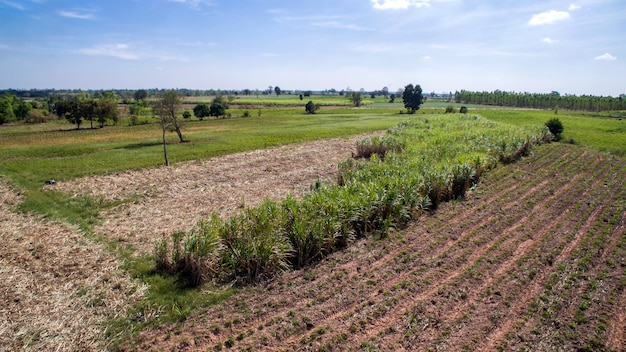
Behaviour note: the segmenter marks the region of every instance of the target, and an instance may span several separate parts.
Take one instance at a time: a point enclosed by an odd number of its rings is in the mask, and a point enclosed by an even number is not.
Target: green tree
[[[0,124],[3,124],[9,122],[15,121],[16,117],[13,110],[13,106],[11,97],[7,93],[0,98]]]
[[[210,106],[210,115],[218,118],[222,116],[226,115],[226,109],[223,104],[214,101]]]
[[[142,101],[146,99],[148,94],[147,95],[147,91],[143,89],[141,89],[136,91],[135,90],[134,96],[135,100],[140,101]]]
[[[410,84],[405,87],[403,94],[402,92],[402,97],[404,102],[404,106],[407,110],[409,114],[414,114],[420,107],[423,101],[422,89],[420,85],[413,86],[413,84]]]
[[[280,87],[276,86],[274,89],[275,92],[277,96],[281,95],[282,91],[281,91]]]
[[[201,120],[206,117],[210,116],[210,109],[208,105],[203,103],[197,105],[193,108],[193,112],[194,116]]]
[[[553,135],[554,136],[554,140],[558,141],[560,140],[562,136],[562,132],[564,131],[564,127],[560,120],[557,118],[553,118],[548,121],[545,124]]]
[[[319,105],[313,103],[313,101],[309,101],[305,106],[305,109],[306,113],[311,114],[315,114],[318,109],[320,108]]]
[[[33,107],[30,102],[26,102],[20,99],[18,99],[17,106],[13,106],[14,110],[15,116],[17,120],[24,120],[29,117],[29,113],[33,108]]]
[[[188,119],[193,115],[187,110],[185,110],[182,115],[184,119]]]
[[[353,92],[349,92],[346,96],[347,99],[351,101],[354,107],[358,107],[361,105],[363,98],[362,94],[363,93],[359,92],[351,91]]]
[[[107,120],[111,120],[115,125],[119,119],[119,112],[116,101],[105,95],[98,100],[96,106],[96,112],[97,120],[102,128]]]

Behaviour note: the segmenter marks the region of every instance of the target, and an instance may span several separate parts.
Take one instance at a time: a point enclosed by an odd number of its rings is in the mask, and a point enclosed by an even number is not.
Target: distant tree
[[[468,112],[468,108],[466,106],[462,106],[459,111],[459,112],[463,114],[467,114]]]
[[[143,89],[141,89],[134,92],[134,99],[138,101],[141,101],[146,99],[148,95],[147,91]]]
[[[385,99],[387,99],[388,95],[389,95],[389,91],[388,86],[387,88],[386,86],[382,88],[382,94]]]
[[[117,105],[117,96],[112,92],[105,92],[96,103],[96,113],[97,119],[100,124],[100,127],[103,127],[105,122],[110,119],[115,125],[118,121],[119,117],[119,111]]]
[[[222,105],[225,109],[228,109],[229,107],[229,100],[222,95],[218,95],[213,99],[212,103],[218,103]]]
[[[221,116],[225,116],[226,114],[226,108],[221,103],[217,102],[214,101],[210,106],[210,115],[218,118]]]
[[[269,85],[271,86],[268,86],[268,94],[270,95],[272,94],[273,86]]]
[[[553,118],[548,121],[545,124],[554,137],[554,140],[559,141],[561,138],[562,133],[564,130],[563,124],[561,122],[558,118]]]
[[[196,105],[193,110],[194,116],[201,120],[204,120],[202,119],[211,115],[209,106],[206,104],[202,103],[197,105]]]
[[[448,113],[455,113],[455,109],[453,105],[447,105],[445,111],[446,115]]]
[[[187,110],[185,110],[182,115],[184,119],[188,119],[193,115]]]
[[[305,106],[305,109],[306,113],[311,114],[315,114],[316,112],[320,107],[319,105],[313,103],[313,101],[309,101]]]
[[[13,110],[13,106],[11,96],[10,98],[8,94],[4,94],[0,99],[0,125],[5,123],[14,121],[16,118],[15,114]]]
[[[391,94],[390,97],[389,103],[394,103],[395,101],[396,96],[395,94]]]
[[[300,101],[301,100],[302,101],[304,97],[303,96],[301,93],[299,96]]]
[[[19,120],[24,120],[29,117],[29,112],[33,109],[33,105],[30,103],[18,98],[17,101],[17,106],[13,106],[14,111],[16,119]]]
[[[357,92],[351,91],[353,92],[350,92],[346,95],[347,99],[351,101],[354,107],[358,107],[361,105],[363,97],[361,92]]]
[[[413,114],[419,109],[421,104],[422,104],[424,99],[422,95],[422,89],[420,85],[413,86],[413,84],[408,84],[405,88],[402,94],[403,102],[404,100],[404,105],[407,110],[409,114]]]
[[[281,91],[280,87],[276,86],[275,88],[274,86],[274,90],[277,96],[281,95],[282,91]]]

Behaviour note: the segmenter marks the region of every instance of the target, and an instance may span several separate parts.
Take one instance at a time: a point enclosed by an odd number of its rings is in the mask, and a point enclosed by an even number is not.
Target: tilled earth
[[[175,326],[163,326],[141,334],[139,344],[128,345],[128,350],[269,350],[320,351],[370,350],[393,351],[525,350],[542,351],[560,350],[623,351],[625,344],[626,290],[626,229],[626,162],[559,143],[536,148],[533,155],[515,164],[491,170],[465,200],[452,202],[384,239],[363,240],[308,269],[288,273],[261,287],[251,288],[223,304],[193,314],[184,322]]]
[[[451,202],[383,239],[365,239],[305,270],[290,272],[264,285],[248,288],[223,304],[194,312],[182,323],[147,330],[124,348],[128,350],[350,350],[400,351],[405,350],[624,350],[626,333],[626,184],[626,162],[568,145],[552,144],[535,148],[532,156],[517,163],[491,170],[465,200]],[[130,280],[104,248],[81,235],[76,228],[12,211],[21,196],[5,185],[0,186],[0,237],[7,245],[0,249],[0,350],[101,350],[108,346],[102,339],[105,319],[124,314],[126,308],[143,295],[144,287]],[[155,239],[191,225],[213,212],[226,216],[246,205],[256,205],[265,197],[280,199],[290,192],[301,195],[314,181],[335,182],[338,162],[350,156],[356,138],[300,144],[160,168],[75,180],[53,186],[69,193],[126,201],[105,213],[96,233],[132,245],[139,254],[149,252]]]

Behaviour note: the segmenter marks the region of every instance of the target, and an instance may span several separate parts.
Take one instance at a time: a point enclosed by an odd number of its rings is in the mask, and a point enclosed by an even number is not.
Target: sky
[[[424,92],[485,91],[499,90],[519,92],[603,95],[617,96],[626,92],[626,0],[245,0],[0,0],[0,89],[67,89],[138,89],[145,88],[236,89],[265,89],[277,86],[284,90],[364,89],[368,91],[387,87],[391,93],[408,84],[420,84]]]

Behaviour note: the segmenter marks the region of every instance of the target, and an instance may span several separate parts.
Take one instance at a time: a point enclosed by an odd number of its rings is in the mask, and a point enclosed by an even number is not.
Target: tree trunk
[[[168,166],[169,166],[169,163],[167,151],[167,146],[166,142],[165,129],[163,129],[163,145],[164,153],[165,165]]]

